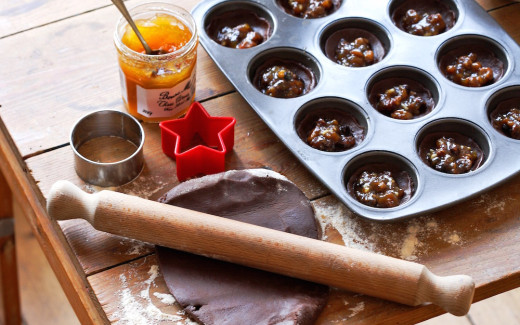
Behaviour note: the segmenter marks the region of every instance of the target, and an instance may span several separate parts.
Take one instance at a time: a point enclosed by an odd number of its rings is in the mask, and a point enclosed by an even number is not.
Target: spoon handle
[[[113,4],[117,7],[123,16],[127,21],[135,33],[142,44],[146,52],[146,54],[151,55],[152,51],[142,36],[134,22],[125,5],[122,0],[111,0]]]

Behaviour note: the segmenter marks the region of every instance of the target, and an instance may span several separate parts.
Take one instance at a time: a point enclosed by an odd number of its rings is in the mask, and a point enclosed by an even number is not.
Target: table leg
[[[16,258],[13,209],[12,206],[12,193],[2,173],[0,171],[0,281],[4,315],[4,324],[9,325],[19,325],[22,321],[21,314],[19,288]]]

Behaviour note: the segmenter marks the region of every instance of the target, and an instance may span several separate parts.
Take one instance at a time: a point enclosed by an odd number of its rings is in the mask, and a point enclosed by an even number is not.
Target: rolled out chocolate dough
[[[156,247],[160,268],[170,291],[177,301],[194,320],[204,324],[312,324],[325,304],[328,296],[328,287],[305,281],[161,247]],[[207,176],[182,183],[160,198],[161,202],[275,229],[313,238],[319,237],[312,207],[302,192],[292,183],[278,173],[261,169],[233,171]]]

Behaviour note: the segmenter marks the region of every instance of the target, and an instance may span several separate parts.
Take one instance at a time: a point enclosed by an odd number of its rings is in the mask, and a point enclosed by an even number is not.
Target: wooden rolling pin
[[[461,316],[468,312],[474,295],[474,283],[471,277],[464,275],[436,276],[423,265],[364,251],[232,220],[160,203],[111,191],[103,191],[93,194],[87,194],[68,181],[58,181],[52,187],[48,198],[47,209],[50,216],[57,220],[80,218],[88,221],[96,229],[106,232],[176,249],[319,283],[412,306],[428,303],[436,304],[453,315]]]

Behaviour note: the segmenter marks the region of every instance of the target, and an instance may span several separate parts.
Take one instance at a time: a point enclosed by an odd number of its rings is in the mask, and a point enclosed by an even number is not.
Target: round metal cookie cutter
[[[140,123],[134,118],[128,114],[119,111],[111,110],[99,110],[86,115],[79,120],[74,126],[71,132],[70,139],[71,146],[75,156],[75,169],[79,177],[88,183],[99,186],[105,187],[122,185],[129,182],[139,175],[142,170],[144,165],[143,148],[145,138],[144,131]],[[129,156],[122,160],[114,162],[99,162],[88,159],[79,153],[79,148],[88,141],[97,138],[106,136],[111,137],[119,137],[133,143],[137,149]]]

